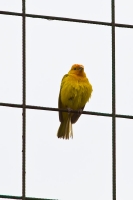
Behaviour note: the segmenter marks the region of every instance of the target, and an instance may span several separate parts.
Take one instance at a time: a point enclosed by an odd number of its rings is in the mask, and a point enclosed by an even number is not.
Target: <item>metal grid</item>
[[[76,19],[60,17],[49,16],[41,15],[30,14],[26,14],[26,0],[22,0],[22,13],[4,11],[0,11],[0,14],[7,15],[21,16],[22,18],[22,72],[22,82],[23,80],[22,87],[22,94],[23,98],[22,100],[22,104],[0,103],[0,106],[12,107],[17,108],[21,108],[23,113],[22,116],[22,139],[23,137],[22,144],[22,196],[16,196],[0,195],[0,198],[16,199],[29,200],[49,200],[47,199],[46,199],[26,197],[26,109],[35,109],[40,110],[55,111],[59,111],[68,112],[68,110],[48,107],[34,106],[30,105],[26,105],[26,19],[27,17],[34,18],[38,18],[52,20],[63,21],[72,22],[83,23],[99,25],[110,26],[112,29],[112,114],[106,113],[94,112],[82,111],[82,114],[110,117],[112,118],[112,200],[116,200],[116,118],[122,118],[133,119],[133,116],[129,115],[124,115],[116,114],[115,107],[116,107],[115,94],[115,27],[132,28],[133,28],[133,25],[125,24],[121,24],[115,23],[115,0],[111,0],[111,9],[112,21],[111,23],[105,22],[96,21],[88,20]],[[75,113],[78,111],[69,111]]]

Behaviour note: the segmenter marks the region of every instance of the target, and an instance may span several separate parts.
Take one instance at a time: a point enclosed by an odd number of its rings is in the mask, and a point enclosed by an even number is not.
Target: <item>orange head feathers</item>
[[[84,72],[84,66],[80,64],[76,64],[72,65],[71,69],[68,74],[73,74],[81,76],[86,76]]]

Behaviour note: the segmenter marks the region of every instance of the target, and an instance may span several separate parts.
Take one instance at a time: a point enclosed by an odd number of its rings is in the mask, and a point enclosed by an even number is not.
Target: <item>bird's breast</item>
[[[92,87],[87,78],[77,77],[68,76],[63,80],[61,90],[61,101],[64,106],[75,110],[79,109],[85,106],[86,103],[89,99],[91,95],[92,89]]]

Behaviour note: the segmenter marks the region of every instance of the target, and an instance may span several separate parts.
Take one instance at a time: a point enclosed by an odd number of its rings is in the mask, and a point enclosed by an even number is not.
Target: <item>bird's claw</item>
[[[82,114],[83,109],[79,109],[78,112],[80,114]]]
[[[67,108],[69,114],[72,113],[70,112],[74,110],[70,108],[69,108]],[[83,109],[80,109],[76,111],[79,112],[77,113],[82,114]]]
[[[72,113],[70,112],[74,110],[70,108],[69,108],[67,108],[69,114]]]

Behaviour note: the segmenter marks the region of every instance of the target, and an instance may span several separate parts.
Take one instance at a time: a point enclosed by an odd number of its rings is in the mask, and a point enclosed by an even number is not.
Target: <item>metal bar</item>
[[[89,24],[102,25],[111,26],[111,23],[107,22],[103,22],[90,20],[77,19],[73,18],[60,17],[54,16],[50,16],[40,15],[30,14],[26,14],[26,17],[39,18],[43,19],[52,20],[65,21],[70,22],[85,23]]]
[[[0,198],[9,199],[22,199],[22,197],[21,196],[17,196],[5,195],[0,195]]]
[[[124,28],[133,28],[133,25],[127,24],[123,24],[115,23],[115,27]]]
[[[23,107],[22,104],[18,104],[6,103],[1,102],[0,105],[1,106],[8,107],[21,108]]]
[[[25,14],[26,17],[34,18],[38,18],[50,20],[64,21],[71,22],[83,23],[92,24],[99,25],[112,26],[112,23],[110,22],[92,21],[94,20],[85,20],[70,18],[61,17],[51,16],[42,15],[30,14]],[[23,15],[22,13],[14,12],[4,11],[0,11],[0,14],[7,15],[17,16],[21,16]],[[115,27],[126,28],[133,28],[133,25],[128,24],[124,24],[116,23],[114,25]]]
[[[62,21],[73,22],[84,23],[95,24],[100,25],[104,25],[111,26],[111,23],[107,22],[94,21],[90,20],[75,19],[73,18],[60,17],[52,16],[41,15],[31,14],[25,14],[26,17],[37,18],[45,19],[50,20],[55,20]],[[24,15],[23,14],[15,12],[1,11],[0,10],[0,14],[11,15],[20,16]]]
[[[23,14],[21,13],[16,12],[4,11],[0,11],[0,14],[6,15],[17,16],[21,16],[21,18]]]
[[[7,199],[22,199],[22,196],[18,196],[4,195],[0,195],[0,198]],[[26,200],[55,200],[53,199],[48,199],[44,198],[46,199],[42,198],[38,198],[30,197],[25,197]]]
[[[113,200],[116,200],[116,108],[115,101],[116,103],[115,98],[115,0],[112,0],[112,6],[111,4],[112,12],[112,196]]]
[[[22,117],[22,200],[25,200],[26,198],[26,22],[25,9],[26,11],[25,4],[26,4],[25,0],[22,0],[22,58],[22,70],[23,78],[22,76],[23,85],[23,89],[22,94],[23,98],[22,102],[23,100],[22,108],[23,112]]]
[[[49,107],[35,106],[29,105],[25,105],[25,108],[28,109],[42,110],[51,111],[57,111],[68,112],[68,110],[66,109],[62,109]],[[83,111],[80,113],[85,114],[98,116],[102,116],[111,117],[114,115],[110,113],[107,113],[95,112],[89,111]],[[19,108],[23,108],[23,105],[19,104],[4,103],[0,103],[0,106],[8,107]],[[133,116],[131,115],[125,115],[119,114],[115,114],[116,117],[119,118],[133,119]],[[69,112],[75,113],[78,113],[78,111],[75,111],[73,110]]]

